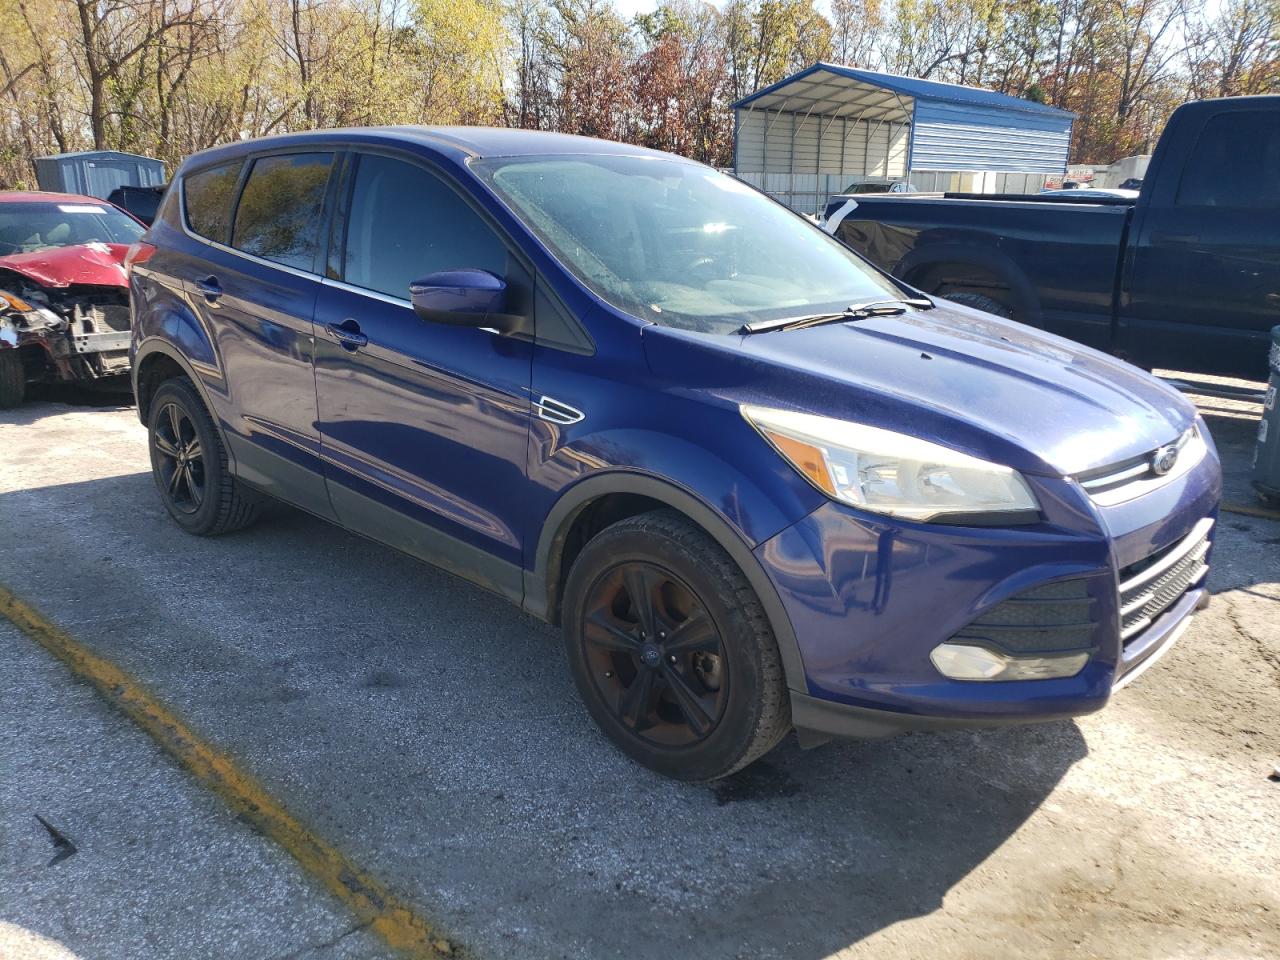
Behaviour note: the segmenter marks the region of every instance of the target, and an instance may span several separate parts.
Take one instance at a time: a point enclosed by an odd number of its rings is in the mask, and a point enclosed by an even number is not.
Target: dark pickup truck
[[[835,196],[826,210],[828,230],[873,262],[921,290],[1016,319],[1124,357],[1137,365],[1265,380],[1270,328],[1280,323],[1280,95],[1199,101],[1179,107],[1165,127],[1136,200],[1073,199],[1069,190],[1057,195]]]

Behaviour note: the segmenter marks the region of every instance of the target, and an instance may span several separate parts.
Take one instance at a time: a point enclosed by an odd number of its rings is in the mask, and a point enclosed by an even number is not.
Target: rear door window
[[[473,209],[447,184],[422,168],[403,161],[375,155],[361,155],[358,162],[345,241],[344,281],[353,285],[408,300],[410,283],[432,273],[457,268],[481,268],[502,276],[507,272],[507,247]]]
[[[301,153],[263,157],[254,162],[236,208],[232,246],[247,253],[304,271],[314,271],[314,263],[318,248],[322,206],[333,159],[333,153]]]
[[[238,160],[209,168],[184,176],[183,193],[186,221],[190,230],[203,237],[221,243],[227,243],[229,234],[236,189],[244,161]]]

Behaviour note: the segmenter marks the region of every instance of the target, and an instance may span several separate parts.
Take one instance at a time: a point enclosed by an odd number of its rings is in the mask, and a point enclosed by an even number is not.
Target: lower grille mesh
[[[1050,584],[1025,591],[995,605],[951,638],[956,641],[986,641],[1014,654],[1087,649],[1092,646],[1094,624],[1092,614],[1093,602],[1088,593],[1086,580],[1077,579]]]
[[[1120,595],[1122,639],[1127,642],[1138,634],[1186,593],[1188,589],[1200,582],[1208,568],[1206,558],[1210,548],[1211,520],[1201,524],[1181,541],[1121,571]]]

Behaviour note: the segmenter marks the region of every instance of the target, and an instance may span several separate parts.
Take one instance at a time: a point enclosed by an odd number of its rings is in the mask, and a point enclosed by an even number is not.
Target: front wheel
[[[18,406],[23,401],[25,393],[25,371],[21,356],[16,349],[0,349],[0,410]]]
[[[620,521],[592,539],[575,560],[566,585],[563,620],[566,649],[576,685],[593,718],[607,736],[633,759],[664,775],[687,781],[707,781],[724,777],[754,761],[776,745],[790,727],[789,703],[776,641],[758,598],[738,566],[705,532],[674,511],[657,511]]]

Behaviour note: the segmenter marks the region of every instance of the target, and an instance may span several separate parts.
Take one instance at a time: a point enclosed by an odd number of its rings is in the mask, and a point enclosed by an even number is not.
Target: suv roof
[[[543,131],[503,128],[456,126],[392,126],[326,129],[285,134],[234,143],[195,153],[184,166],[240,156],[260,150],[310,146],[321,143],[347,142],[351,144],[376,145],[415,144],[456,154],[461,158],[528,156],[552,154],[599,154],[674,158],[669,153],[589,137]]]

